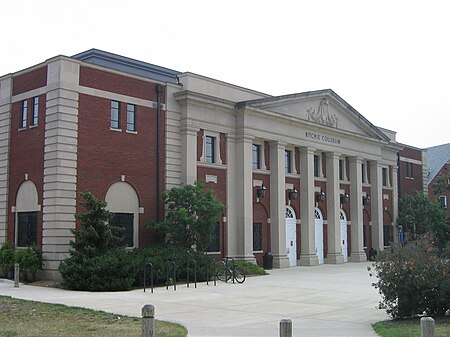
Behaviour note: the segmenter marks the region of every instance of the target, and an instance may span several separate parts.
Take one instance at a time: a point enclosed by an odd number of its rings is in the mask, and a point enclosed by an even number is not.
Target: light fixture
[[[362,199],[364,207],[366,205],[370,205],[371,203],[371,197],[369,196],[363,196]]]
[[[321,192],[317,194],[316,199],[317,202],[324,201],[326,196],[325,192],[321,191]]]
[[[298,192],[295,187],[294,185],[293,189],[291,189],[288,193],[288,199],[291,200],[295,200],[297,198]]]
[[[263,198],[265,196],[266,192],[266,188],[263,183],[262,185],[261,183],[261,186],[257,188],[256,193],[257,198]]]
[[[350,196],[346,193],[347,194],[341,194],[340,197],[341,204],[347,204],[349,201]]]

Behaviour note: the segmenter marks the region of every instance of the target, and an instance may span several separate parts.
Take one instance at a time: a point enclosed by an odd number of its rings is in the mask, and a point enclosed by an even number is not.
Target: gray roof
[[[71,57],[82,61],[98,65],[123,72],[130,74],[148,78],[161,82],[178,84],[179,82],[177,76],[180,72],[141,61],[96,49],[91,49],[78,54]]]
[[[427,153],[428,178],[428,184],[434,179],[441,169],[446,163],[450,163],[450,143],[444,144],[432,147],[426,149]]]

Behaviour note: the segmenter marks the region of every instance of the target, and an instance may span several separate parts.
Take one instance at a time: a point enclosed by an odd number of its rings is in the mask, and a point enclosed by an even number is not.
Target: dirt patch
[[[61,288],[61,284],[55,281],[51,280],[41,280],[39,281],[32,282],[27,284],[33,286],[46,287],[57,288]]]

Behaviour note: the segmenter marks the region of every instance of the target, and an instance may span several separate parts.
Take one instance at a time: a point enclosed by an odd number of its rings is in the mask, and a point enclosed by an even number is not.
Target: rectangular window
[[[366,183],[366,166],[363,162],[361,165],[362,171],[362,183]]]
[[[34,97],[33,99],[33,103],[32,120],[32,124],[30,125],[36,126],[38,123],[38,117],[39,103],[39,99],[38,97]]]
[[[252,151],[252,161],[253,169],[261,169],[261,146],[257,144],[253,144]]]
[[[320,157],[318,155],[314,155],[314,177],[319,177],[319,172],[320,162],[319,164]]]
[[[117,101],[111,101],[111,122],[110,127],[116,129],[120,129],[120,103]]]
[[[206,136],[205,139],[205,159],[207,163],[215,163],[215,141],[216,141],[215,137],[210,136]]]
[[[383,186],[388,186],[388,169],[386,168],[382,168],[382,182]]]
[[[132,104],[127,104],[127,130],[130,131],[136,131],[136,106]]]
[[[22,103],[21,113],[21,117],[20,128],[26,128],[27,124],[27,114],[28,104],[27,100],[23,100]]]
[[[383,228],[383,241],[384,246],[389,246],[391,241],[393,241],[393,237],[392,226],[388,225],[384,225]]]
[[[220,252],[220,225],[218,222],[214,225],[213,229],[213,233],[212,231],[210,245],[208,249],[209,252]]]
[[[17,231],[17,247],[25,247],[37,244],[37,225],[38,211],[32,212],[18,212],[17,215],[18,222]]]
[[[285,173],[292,173],[292,151],[288,150],[285,150]]]
[[[439,196],[439,202],[442,207],[442,208],[447,209],[447,196]]]
[[[339,160],[339,178],[340,180],[344,180],[344,164],[343,160]]]
[[[113,213],[113,216],[110,222],[110,225],[113,226],[120,227],[124,229],[122,235],[125,241],[126,248],[127,247],[134,247],[134,214],[132,213]]]
[[[253,223],[253,251],[261,251],[263,250],[262,243],[262,224],[260,223]]]

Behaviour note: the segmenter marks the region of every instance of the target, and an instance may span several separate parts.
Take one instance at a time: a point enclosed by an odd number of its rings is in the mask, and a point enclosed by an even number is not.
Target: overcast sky
[[[0,0],[0,56],[0,76],[23,69],[60,54],[70,56],[91,48],[104,50],[180,71],[189,71],[273,95],[281,95],[330,88],[374,124],[397,132],[397,141],[421,148],[450,143],[450,108],[447,100],[450,95],[450,1],[444,0],[413,1],[391,0],[366,1],[362,0],[279,0],[275,1],[257,0],[160,0],[156,1],[148,0]]]

